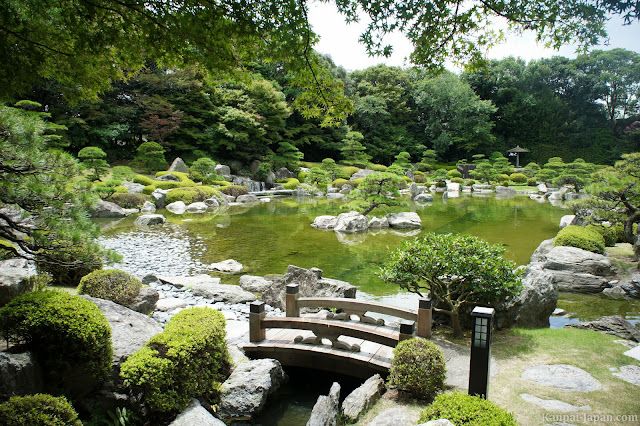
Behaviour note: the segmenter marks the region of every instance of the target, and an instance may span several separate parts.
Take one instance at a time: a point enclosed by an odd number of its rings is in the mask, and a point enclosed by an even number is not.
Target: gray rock
[[[566,311],[565,310],[560,308],[555,308],[552,314],[552,316],[561,316],[566,315]]]
[[[626,293],[628,297],[636,298],[640,298],[640,274],[636,273],[632,273],[631,278],[630,276],[629,281],[621,282],[620,286]]]
[[[422,423],[418,426],[456,426],[447,419],[438,419],[436,420],[432,420],[425,423]]]
[[[112,202],[101,200],[93,207],[91,213],[91,217],[98,218],[121,218],[126,216],[126,213],[123,208]]]
[[[343,199],[346,197],[345,194],[339,193],[340,192],[336,192],[334,193],[327,193],[326,197],[327,197],[328,200],[336,200]],[[337,191],[337,188],[336,189]]]
[[[126,182],[121,185],[124,187],[128,190],[129,193],[142,193],[144,186],[144,185],[137,183],[130,182]]]
[[[640,331],[632,324],[620,316],[604,316],[595,321],[573,324],[566,324],[565,327],[588,329],[611,335],[615,335],[623,338],[629,340],[640,342]]]
[[[640,387],[640,366],[634,365],[628,365],[619,367],[621,372],[613,373],[613,375],[625,381]]]
[[[343,213],[338,215],[335,226],[333,229],[337,232],[348,233],[354,233],[365,232],[368,228],[368,221],[366,217],[358,212],[352,211],[353,212]]]
[[[231,176],[231,171],[229,167],[225,165],[219,164],[215,166],[215,172],[219,175],[223,176],[226,180],[230,180]]]
[[[215,197],[213,197],[204,201],[208,208],[213,209],[218,209],[220,206],[220,201]]]
[[[564,215],[560,220],[559,229],[562,229],[573,224],[573,222],[576,218],[576,215]]]
[[[169,297],[171,298],[164,298],[159,300],[156,304],[156,310],[162,312],[172,311],[176,309],[185,308],[189,305],[187,301],[183,299],[179,298]]]
[[[256,296],[253,294],[242,289],[236,285],[232,285],[218,284],[216,285],[204,282],[193,283],[191,287],[195,296],[202,296],[211,299],[215,302],[242,303],[251,302],[256,300]]]
[[[135,214],[140,212],[139,209],[135,208],[124,208],[125,215],[128,216],[132,214]]]
[[[168,190],[166,190],[158,188],[159,189],[154,190],[150,197],[152,202],[154,203],[157,208],[164,208],[166,204],[166,195],[168,192]]]
[[[399,408],[391,408],[383,411],[367,424],[367,426],[411,426],[417,424],[419,415],[415,415],[408,412],[406,409],[398,407]]]
[[[591,198],[588,194],[571,192],[568,192],[564,194],[564,201],[568,201]]]
[[[473,184],[472,187],[473,191],[490,190],[492,190],[492,186],[491,185],[483,184]]]
[[[177,214],[182,214],[185,212],[187,207],[184,202],[180,201],[176,201],[176,202],[171,203],[165,207],[166,209],[172,213]]]
[[[602,292],[605,288],[609,287],[609,279],[607,278],[585,273],[577,273],[569,271],[550,271],[553,273],[554,279],[559,291],[583,293],[597,293]]]
[[[370,408],[378,400],[385,390],[385,385],[383,379],[377,374],[368,379],[368,380],[349,394],[342,403],[343,416],[350,422],[356,422],[360,416]]]
[[[588,411],[592,409],[589,405],[579,406],[575,406],[571,404],[561,401],[552,399],[545,399],[539,398],[529,394],[523,393],[520,394],[521,398],[528,402],[532,403],[549,411],[569,412],[582,411]]]
[[[310,225],[314,228],[322,230],[332,230],[335,228],[337,221],[337,216],[323,215],[315,218],[314,222]]]
[[[150,287],[142,287],[139,293],[134,300],[128,307],[133,310],[145,314],[151,314],[156,308],[156,304],[159,299],[159,293],[154,288]]]
[[[514,188],[502,186],[496,186],[495,189],[496,194],[508,194],[515,195],[516,192]]]
[[[420,203],[432,202],[433,200],[434,199],[432,194],[424,193],[420,194],[418,194],[414,199],[415,202]]]
[[[455,182],[448,182],[446,188],[447,188],[447,192],[460,192],[461,190],[461,186],[459,183]]]
[[[111,331],[111,338],[113,349],[113,372],[112,377],[118,377],[120,366],[128,357],[143,347],[146,342],[152,337],[162,332],[162,327],[154,320],[150,317],[110,301],[91,297],[83,294],[81,297],[94,303],[102,311],[110,325]]]
[[[334,194],[339,192],[339,188],[335,187],[328,187],[326,193],[329,194]]]
[[[542,262],[546,261],[548,252],[553,248],[553,243],[556,238],[553,238],[542,241],[536,249],[530,258],[530,262],[534,263],[535,262]]]
[[[340,385],[335,382],[332,385],[328,396],[321,395],[318,399],[312,410],[310,418],[307,423],[307,426],[336,426],[338,422],[340,414],[339,405]]]
[[[28,279],[37,273],[30,268],[27,261],[23,259],[9,259],[0,262],[0,308],[8,303],[15,297],[19,295],[33,290],[33,284]]]
[[[166,219],[163,215],[159,214],[146,214],[138,217],[134,222],[134,224],[144,226],[156,225],[165,223]]]
[[[158,177],[153,180],[157,181],[178,182],[179,182],[179,178],[173,174],[169,173]]]
[[[195,202],[186,206],[186,212],[191,213],[203,213],[207,211],[208,207],[204,202]]]
[[[179,157],[177,157],[172,163],[168,170],[169,171],[173,171],[183,173],[189,173],[190,171],[183,160]]]
[[[274,172],[273,171],[269,171],[265,179],[265,183],[268,185],[274,185],[276,182],[276,176]]]
[[[371,229],[384,229],[389,227],[388,219],[385,217],[382,218],[374,217],[369,221],[368,228]]]
[[[306,269],[291,265],[289,265],[286,273],[282,279],[274,281],[273,285],[265,290],[262,295],[262,300],[269,305],[283,309],[285,306],[285,299],[286,285],[294,283],[299,284],[299,293],[301,297],[338,297],[355,298],[356,292],[356,287],[346,282],[332,279],[322,278],[322,270],[316,268]]]
[[[241,288],[247,291],[261,293],[263,292],[272,285],[273,285],[273,281],[258,276],[244,275],[240,277],[239,284]]]
[[[554,276],[549,271],[543,270],[537,262],[526,266],[527,271],[522,281],[522,289],[518,295],[509,298],[505,301],[499,303],[496,307],[496,325],[500,328],[510,327],[514,325],[522,327],[549,327],[549,318],[555,310],[558,299],[558,289],[554,282]]]
[[[601,383],[587,372],[575,366],[563,364],[556,364],[552,365],[546,365],[534,366],[526,368],[520,377],[525,380],[532,380],[542,385],[552,387],[566,391],[570,391],[589,392],[601,389]]]
[[[391,228],[404,229],[415,229],[421,227],[421,220],[417,213],[413,212],[401,212],[399,213],[395,213],[389,214],[385,217],[388,219],[389,225]]]
[[[284,167],[281,168],[275,171],[276,180],[282,180],[296,177],[294,173]]]
[[[376,173],[374,170],[366,169],[361,169],[354,173],[350,178],[351,181],[358,179],[363,178],[371,174]]]
[[[242,264],[232,259],[228,259],[223,261],[215,263],[212,263],[209,267],[213,270],[228,273],[237,273],[241,272],[244,268]]]
[[[276,391],[287,378],[280,363],[276,360],[270,359],[260,359],[241,363],[224,383],[221,388],[221,398],[218,413],[222,418],[229,419],[250,417],[261,412],[265,405],[269,395]]]
[[[241,195],[236,198],[236,202],[243,203],[247,203],[258,202],[258,198],[253,194],[244,194],[246,195]]]
[[[348,184],[343,184],[339,192],[345,195],[347,195],[351,192],[353,188],[352,185]]]
[[[0,401],[6,400],[13,396],[18,396],[39,393],[44,390],[44,383],[41,369],[34,355],[29,352],[15,354],[7,352],[0,352]]]
[[[426,187],[422,186],[418,186],[416,183],[412,183],[409,188],[411,199],[415,199],[418,195],[425,193],[426,189]]]
[[[222,420],[218,419],[211,414],[202,406],[198,400],[192,398],[192,400],[188,407],[179,414],[174,421],[169,424],[169,426],[225,426],[225,424]]]
[[[566,291],[595,293],[600,292],[605,288],[609,287],[609,278],[616,274],[615,270],[610,260],[605,256],[573,247],[559,246],[552,248],[546,255],[546,261],[543,262],[543,268],[552,272],[559,291]]]
[[[156,207],[153,203],[149,201],[145,201],[140,211],[145,214],[151,214],[155,213],[156,209]]]
[[[541,183],[537,185],[537,190],[540,192],[545,193],[549,190],[548,189],[546,185],[547,184]]]
[[[628,295],[628,294],[622,286],[618,285],[613,287],[607,288],[602,289],[602,294],[607,296],[613,299],[626,299]]]

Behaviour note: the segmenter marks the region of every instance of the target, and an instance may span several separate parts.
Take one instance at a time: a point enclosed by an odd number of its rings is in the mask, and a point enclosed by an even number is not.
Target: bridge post
[[[430,338],[432,334],[432,302],[430,298],[420,298],[419,303],[417,325],[417,331],[416,335],[420,337],[426,338]]]
[[[400,324],[399,341],[410,339],[414,337],[415,326],[415,322],[413,321],[402,321]]]
[[[261,321],[265,318],[266,314],[265,309],[265,303],[261,301],[255,301],[250,304],[249,324],[250,322],[249,338],[250,342],[260,342],[266,339],[266,329],[262,327]]]
[[[288,284],[286,287],[286,307],[285,311],[287,317],[300,317],[300,309],[297,304],[297,300],[299,297],[299,284]]]

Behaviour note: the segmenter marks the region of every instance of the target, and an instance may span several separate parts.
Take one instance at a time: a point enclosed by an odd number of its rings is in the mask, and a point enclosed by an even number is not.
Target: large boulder
[[[374,170],[366,169],[361,169],[354,173],[350,178],[351,182],[357,179],[363,178],[371,174],[376,173]]]
[[[243,194],[245,195],[241,195],[236,198],[236,202],[241,203],[251,203],[258,202],[258,199],[256,195],[252,194]]]
[[[283,180],[296,177],[295,173],[291,172],[291,171],[284,167],[282,167],[275,171],[275,174],[276,180]]]
[[[391,213],[386,216],[388,220],[390,228],[405,229],[415,229],[421,227],[421,220],[417,213],[413,212],[402,212],[398,213]]]
[[[140,211],[141,213],[146,214],[151,214],[155,213],[156,209],[156,205],[151,202],[147,200],[143,205]]]
[[[386,217],[380,218],[376,217],[372,217],[372,219],[370,220],[368,225],[369,229],[385,229],[389,227],[389,223],[387,218]]]
[[[259,276],[244,275],[240,277],[239,284],[241,288],[247,291],[252,292],[262,293],[273,284],[273,281],[267,279]]]
[[[173,174],[169,173],[158,177],[154,179],[155,181],[172,182],[178,182],[180,181],[178,177]]]
[[[144,189],[144,185],[137,183],[130,182],[126,182],[121,185],[124,187],[128,190],[129,193],[142,193],[143,189]]]
[[[350,422],[355,423],[361,415],[375,403],[385,391],[385,387],[384,380],[377,374],[368,379],[368,380],[349,394],[342,403],[343,416]]]
[[[190,171],[189,169],[183,160],[179,157],[177,157],[172,163],[168,170],[169,171],[171,171],[183,173],[189,173]]]
[[[515,195],[516,192],[514,188],[502,186],[496,186],[495,189],[496,194],[511,195]]]
[[[226,179],[224,180],[230,181],[231,179],[231,172],[230,167],[226,165],[219,164],[215,166],[215,171],[218,175],[222,176]]]
[[[322,277],[322,270],[316,268],[306,269],[291,265],[289,265],[286,273],[282,279],[278,279],[274,281],[273,285],[265,290],[262,295],[262,300],[273,307],[285,308],[285,301],[286,285],[295,283],[299,285],[299,293],[301,297],[336,297],[355,298],[356,294],[356,287],[346,282]]]
[[[594,321],[572,324],[566,324],[565,327],[579,328],[592,330],[607,334],[618,336],[624,339],[640,342],[640,331],[632,324],[620,316],[604,316]]]
[[[191,213],[204,213],[207,211],[208,207],[207,203],[201,202],[195,202],[186,206],[186,212]]]
[[[195,399],[193,399],[186,409],[183,410],[169,426],[225,426],[225,423],[221,420],[215,417],[201,405],[199,401]]]
[[[177,214],[182,214],[186,211],[187,207],[185,203],[181,201],[177,201],[172,203],[171,203],[165,207],[166,209],[172,213]]]
[[[429,193],[421,193],[423,194],[418,194],[414,199],[415,202],[418,203],[423,203],[432,202],[434,199],[433,195]]]
[[[98,218],[121,218],[126,216],[126,213],[124,209],[118,205],[112,202],[101,200],[93,207],[91,213],[91,217]]]
[[[107,300],[92,297],[83,294],[81,297],[92,302],[102,311],[110,325],[111,331],[111,339],[113,348],[112,365],[112,378],[118,378],[120,366],[128,357],[143,347],[146,342],[152,337],[162,332],[162,328],[157,322],[147,315],[132,310],[128,308]]]
[[[138,217],[134,222],[135,225],[148,226],[161,224],[165,223],[166,220],[164,216],[160,214],[145,214]]]
[[[237,261],[233,259],[228,259],[223,261],[215,263],[209,265],[210,269],[221,272],[230,273],[237,273],[241,272],[244,268],[242,264]]]
[[[133,310],[145,314],[150,314],[155,311],[156,305],[159,299],[159,293],[154,288],[150,287],[142,287],[139,293],[134,300],[128,307]]]
[[[556,307],[558,299],[558,289],[554,282],[553,274],[543,269],[539,263],[534,263],[526,266],[526,274],[523,278],[521,291],[515,296],[509,298],[496,306],[496,325],[501,329],[515,325],[522,327],[549,327],[549,319]]]
[[[419,186],[415,183],[412,183],[409,188],[411,199],[415,199],[416,196],[422,194],[426,191],[426,187],[424,186]]]
[[[150,197],[152,202],[154,203],[157,208],[164,208],[166,204],[166,194],[167,194],[169,190],[163,190],[165,189],[156,188],[152,193]]]
[[[346,197],[345,194],[339,193],[339,192],[335,192],[333,193],[327,193],[326,197],[328,201],[329,200],[334,200],[343,199]],[[337,188],[333,188],[336,190],[337,191]]]
[[[33,285],[30,281],[30,277],[37,273],[31,268],[30,268],[27,261],[23,259],[9,259],[0,262],[0,308],[8,303],[15,297],[19,295],[33,290]]]
[[[447,192],[459,192],[461,191],[461,187],[460,183],[454,182],[448,182],[446,188],[447,188]]]
[[[335,228],[337,221],[337,217],[328,215],[322,215],[317,217],[316,217],[314,221],[311,225],[314,228],[322,230],[332,230]]]
[[[242,303],[249,302],[256,300],[256,296],[251,293],[244,290],[236,285],[230,285],[220,284],[220,278],[215,278],[204,274],[188,277],[177,276],[171,277],[162,276],[158,277],[161,282],[171,284],[179,288],[186,287],[191,289],[194,295],[201,296],[211,299],[215,302]]]
[[[339,398],[340,392],[340,385],[335,382],[332,385],[328,396],[320,395],[312,410],[311,416],[306,425],[309,426],[336,426],[339,420],[340,414]]]
[[[34,356],[31,352],[20,353],[0,352],[0,401],[6,400],[13,396],[18,396],[39,393],[44,390],[44,383],[41,369]]]
[[[344,213],[338,215],[335,226],[333,229],[335,232],[350,233],[354,233],[365,232],[368,228],[368,222],[367,217],[357,212],[353,211],[352,212]]]
[[[593,293],[597,293],[610,286],[609,282],[611,278],[615,276],[616,272],[611,262],[606,256],[580,249],[575,247],[558,246],[552,248],[545,256],[546,260],[542,262],[542,267],[550,272],[554,275],[554,279],[559,291],[563,291]]]
[[[536,249],[530,258],[530,262],[542,262],[546,261],[547,257],[546,257],[549,252],[553,249],[553,243],[556,238],[553,238],[542,241]]]
[[[243,418],[251,417],[261,412],[266,403],[268,396],[277,390],[287,377],[279,361],[272,359],[260,359],[240,363],[227,380],[222,384],[219,408],[217,413],[224,419]]]

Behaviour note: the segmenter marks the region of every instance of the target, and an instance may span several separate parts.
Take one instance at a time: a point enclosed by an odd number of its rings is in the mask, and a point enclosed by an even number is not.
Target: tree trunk
[[[459,312],[456,308],[449,313],[452,325],[453,331],[453,335],[456,337],[463,337],[463,332],[460,324],[459,317]]]

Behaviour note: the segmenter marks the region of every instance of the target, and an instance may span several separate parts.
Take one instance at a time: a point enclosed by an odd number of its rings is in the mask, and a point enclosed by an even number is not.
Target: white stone
[[[324,230],[330,230],[334,229],[337,222],[337,217],[328,215],[322,215],[317,217],[316,217],[314,221],[311,225],[314,228]]]
[[[628,356],[640,361],[640,345],[639,345],[634,348],[633,348],[628,351],[624,352],[624,355]]]
[[[177,214],[183,214],[186,210],[187,207],[184,202],[180,201],[176,201],[166,206],[166,209],[172,213]]]
[[[552,365],[544,365],[529,367],[521,375],[522,379],[534,381],[542,385],[548,386],[567,391],[572,391],[589,392],[601,389],[601,383],[587,372],[575,366],[563,364],[556,364]]]
[[[220,262],[212,263],[209,267],[213,270],[229,273],[238,273],[242,271],[244,267],[242,264],[232,259],[228,259]]]
[[[179,308],[183,308],[189,305],[185,300],[176,298],[165,298],[163,299],[159,299],[156,305],[156,310],[163,312],[170,311]]]
[[[450,192],[460,192],[461,188],[461,185],[458,183],[454,182],[450,182],[448,183],[447,184],[447,191]]]
[[[632,365],[629,365],[620,367],[620,372],[613,373],[613,375],[627,382],[635,385],[640,387],[640,366]]]
[[[523,393],[519,395],[526,401],[532,403],[549,411],[571,412],[578,411],[590,411],[592,408],[588,405],[580,406],[575,406],[571,404],[561,401],[552,399],[545,399],[539,398],[529,394]]]
[[[223,421],[218,419],[211,414],[203,407],[201,405],[197,399],[193,399],[187,408],[177,416],[175,420],[168,425],[171,426],[226,426]]]
[[[204,202],[197,202],[189,204],[186,208],[186,211],[190,213],[203,213],[207,211],[208,207]]]
[[[566,215],[562,217],[560,221],[559,228],[562,229],[568,226],[570,226],[575,219],[576,217],[576,215]]]
[[[401,213],[389,214],[386,216],[389,222],[389,226],[393,228],[404,229],[412,229],[421,227],[421,220],[417,213],[413,212],[399,212]]]

